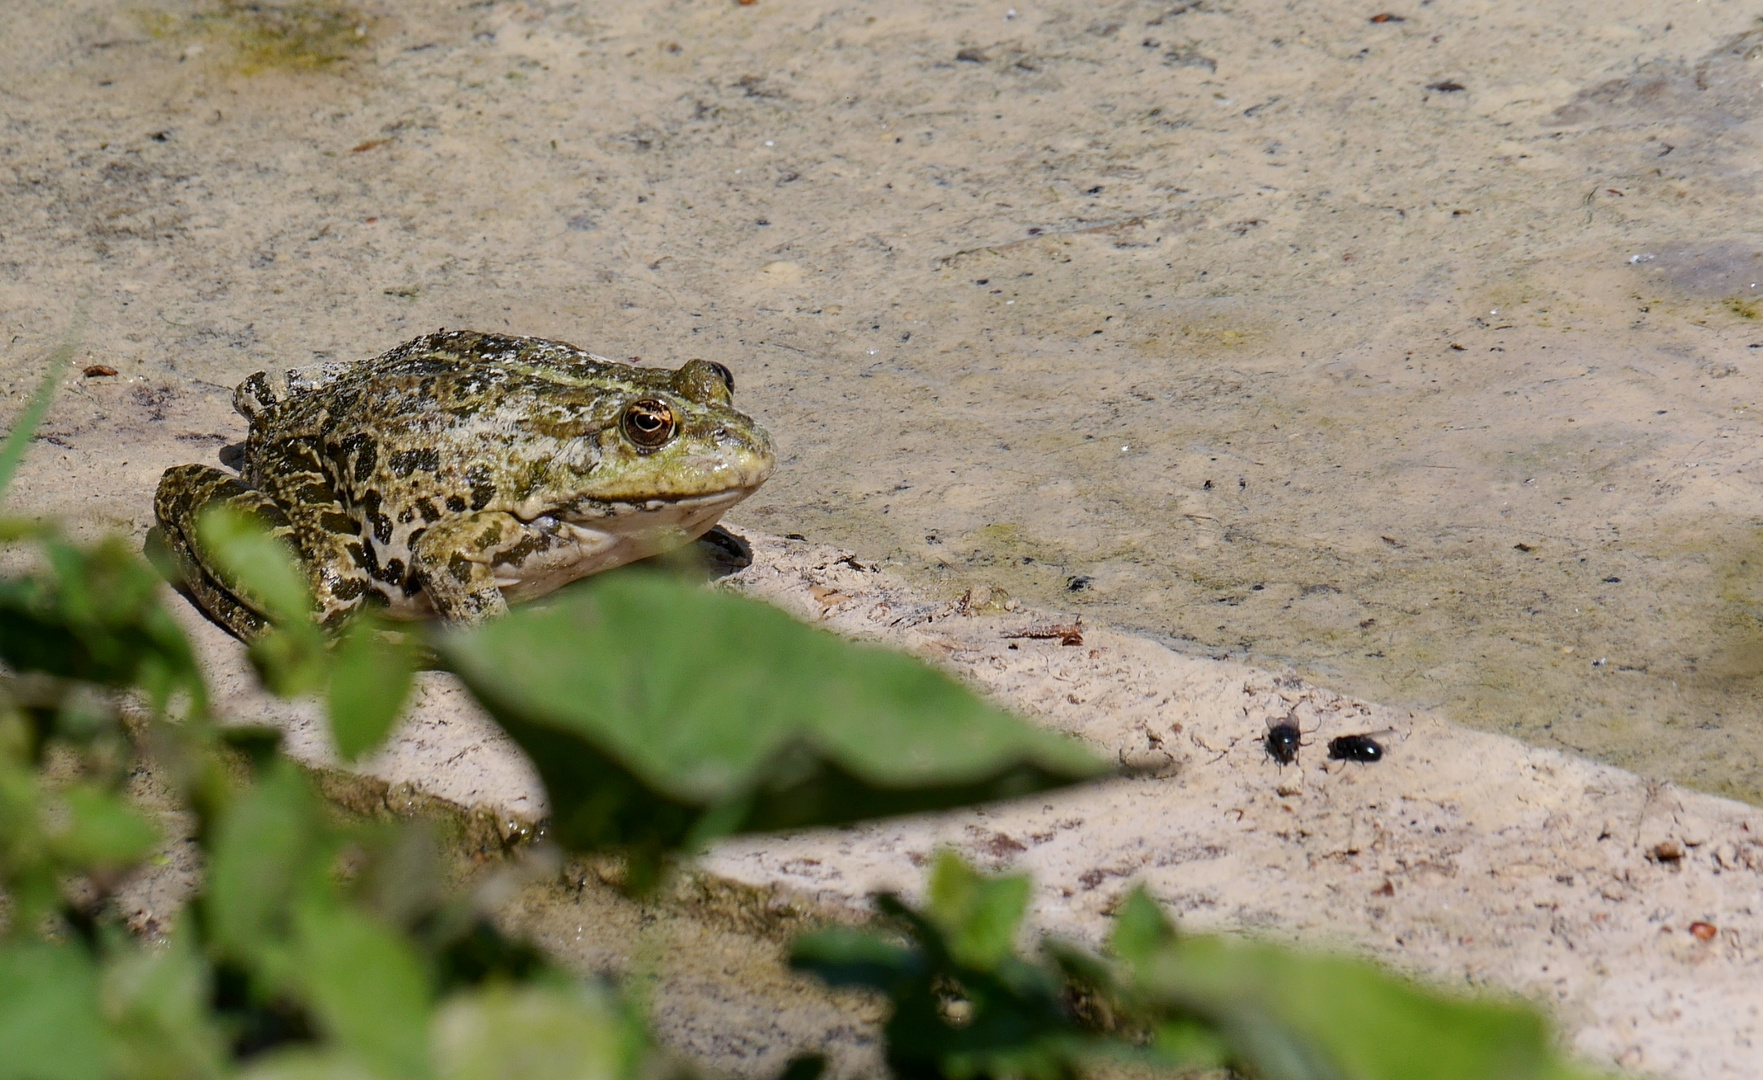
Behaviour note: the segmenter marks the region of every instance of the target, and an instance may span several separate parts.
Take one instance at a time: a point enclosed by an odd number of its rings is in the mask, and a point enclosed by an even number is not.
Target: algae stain
[[[186,16],[155,10],[141,11],[138,16],[147,34],[158,39],[190,38],[196,43],[211,41],[231,49],[240,73],[252,74],[271,69],[312,70],[326,68],[346,59],[369,42],[376,20],[360,5],[343,0],[219,0]]]
[[[1726,309],[1741,318],[1749,320],[1757,320],[1763,313],[1763,308],[1757,300],[1739,296],[1733,296],[1724,300],[1722,304]]]
[[[1722,681],[1746,681],[1763,676],[1763,529],[1753,533],[1729,554],[1720,572],[1719,608],[1710,621],[1709,628],[1712,647],[1703,668],[1705,674]]]

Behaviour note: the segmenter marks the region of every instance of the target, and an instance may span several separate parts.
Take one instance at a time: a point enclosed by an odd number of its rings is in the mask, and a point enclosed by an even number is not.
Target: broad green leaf
[[[1145,888],[1141,885],[1133,888],[1116,913],[1114,927],[1109,940],[1109,949],[1115,955],[1138,969],[1174,943],[1176,936],[1174,925]]]
[[[159,832],[117,793],[89,783],[74,786],[59,794],[67,813],[64,825],[51,834],[56,854],[67,863],[80,868],[123,869],[143,859],[159,841]]]
[[[1013,946],[1027,897],[1027,878],[986,878],[946,851],[932,871],[926,908],[915,911],[890,893],[875,897],[878,909],[898,922],[914,941],[908,948],[856,930],[834,929],[797,939],[791,962],[835,985],[868,985],[888,994],[893,1011],[885,1027],[888,1062],[895,1076],[965,1078],[991,1077],[1030,1080],[1070,1080],[1088,1063],[1098,1060],[1105,1044],[1081,1028],[1063,1002],[1064,983],[1054,968],[1024,960]]]
[[[436,1071],[441,1080],[632,1080],[651,1071],[639,1069],[646,1046],[640,1031],[622,1012],[606,990],[592,984],[512,986],[493,984],[452,998],[435,1014],[431,1040]]]
[[[389,630],[380,620],[365,616],[351,619],[333,650],[328,701],[332,732],[337,749],[345,759],[353,760],[377,748],[386,738],[403,709],[411,689],[418,656],[418,645],[412,634]]]
[[[0,579],[0,659],[16,672],[33,671],[112,686],[138,686],[148,691],[158,708],[177,690],[187,691],[199,711],[205,698],[204,684],[186,637],[159,601],[160,581],[150,568],[115,538],[91,547],[79,547],[51,535],[41,542],[48,569],[28,576]]]
[[[330,659],[322,632],[311,621],[273,627],[249,643],[248,655],[265,687],[281,698],[295,698],[325,687],[328,678]]]
[[[1230,1048],[1233,1058],[1269,1080],[1537,1080],[1570,1075],[1556,1057],[1545,1024],[1535,1011],[1519,1004],[1448,997],[1422,988],[1358,960],[1305,954],[1267,944],[1237,943],[1211,937],[1182,937],[1146,962],[1137,988],[1147,1001],[1208,1023]]]
[[[44,822],[45,792],[35,761],[41,734],[37,724],[11,701],[0,696],[0,889],[7,893],[6,936],[25,939],[36,932],[39,921],[59,903],[59,868],[55,864]]]
[[[834,987],[861,986],[887,991],[906,979],[926,977],[928,967],[922,954],[916,950],[885,940],[874,933],[847,927],[832,927],[800,935],[792,941],[790,964],[795,968],[810,972]]]
[[[294,912],[299,936],[296,981],[301,998],[307,1003],[322,1029],[344,1050],[389,1077],[422,1077],[429,1074],[427,1044],[430,993],[428,978],[410,942],[383,923],[356,910],[311,897]]]
[[[209,1080],[226,1074],[227,1046],[209,1009],[212,991],[210,972],[198,950],[194,934],[181,924],[164,947],[123,943],[106,961],[102,975],[101,1001],[103,1014],[115,1039],[112,1061],[113,1074],[128,1080]]]
[[[1102,775],[1107,766],[1074,743],[1031,726],[986,703],[948,676],[902,654],[850,643],[752,600],[695,587],[650,570],[607,574],[482,627],[438,634],[440,654],[535,761],[550,793],[556,839],[576,849],[618,845],[675,846],[733,832],[828,824],[1017,796]]]
[[[197,526],[198,538],[205,553],[229,580],[251,598],[253,604],[279,626],[310,622],[313,606],[306,582],[288,545],[272,536],[259,521],[226,507],[216,507],[202,514]]]
[[[352,1055],[335,1049],[317,1050],[302,1047],[270,1053],[254,1060],[240,1076],[240,1080],[387,1080],[385,1075],[371,1068]]]
[[[1230,1047],[1215,1029],[1195,1018],[1179,1017],[1156,1024],[1152,1034],[1151,1047],[1156,1054],[1179,1067],[1223,1068],[1231,1061]]]
[[[293,930],[292,908],[314,876],[325,872],[323,862],[330,848],[316,798],[305,776],[291,763],[282,758],[266,769],[250,791],[230,806],[215,830],[204,910],[208,935],[221,954],[245,961],[286,956]]]
[[[1029,877],[1021,875],[995,877],[980,874],[953,852],[943,850],[936,860],[929,880],[926,913],[942,930],[951,955],[957,962],[981,969],[992,969],[1014,953],[1017,933],[1026,910],[1030,887]]]
[[[26,941],[0,948],[0,1080],[98,1080],[106,1076],[111,1042],[99,1012],[97,973],[89,955],[82,946]]]

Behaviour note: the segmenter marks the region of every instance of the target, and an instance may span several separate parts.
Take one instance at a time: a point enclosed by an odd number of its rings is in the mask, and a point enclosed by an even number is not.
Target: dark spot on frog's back
[[[417,449],[398,451],[391,454],[388,459],[389,466],[393,474],[399,478],[406,478],[418,470],[429,472],[439,471],[440,457],[438,449],[431,447]]]
[[[298,485],[289,489],[290,495],[300,503],[317,506],[335,501],[335,495],[331,487],[320,476],[308,476]]]
[[[371,477],[378,460],[378,445],[371,436],[364,433],[356,433],[342,439],[338,445],[338,464],[340,473],[351,476],[356,484],[366,483]]]
[[[432,354],[411,357],[387,369],[389,374],[414,376],[418,377],[447,375],[457,367],[459,362],[456,357]]]
[[[336,581],[330,588],[331,595],[337,599],[346,601],[355,599],[363,595],[368,589],[367,583],[359,577],[351,577]],[[360,549],[352,546],[352,551]]]
[[[471,489],[471,511],[481,511],[497,496],[497,489],[487,468],[481,465],[472,467],[464,476]],[[454,500],[449,499],[449,505]]]
[[[381,544],[388,544],[392,538],[393,522],[381,509],[383,500],[381,494],[377,491],[369,490],[361,499],[360,504],[365,520],[370,524],[375,539]]]

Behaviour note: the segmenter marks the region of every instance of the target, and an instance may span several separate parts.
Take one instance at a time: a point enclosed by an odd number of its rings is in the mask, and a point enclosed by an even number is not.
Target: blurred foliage
[[[352,824],[327,806],[272,733],[216,723],[200,670],[146,563],[114,541],[79,546],[45,526],[0,521],[0,539],[21,546],[31,568],[0,580],[0,1024],[0,1080],[306,1080],[670,1080],[686,1071],[654,1046],[640,1012],[617,986],[573,976],[494,928],[473,896],[447,887],[436,839],[424,823]],[[324,698],[338,751],[351,759],[372,752],[388,737],[425,655],[454,670],[538,763],[557,814],[556,837],[575,851],[622,849],[651,879],[668,853],[735,832],[835,823],[1022,794],[1101,775],[1091,755],[991,707],[949,678],[902,656],[844,642],[761,605],[646,571],[608,575],[482,627],[432,630],[361,614],[328,638],[314,624],[304,582],[286,549],[242,519],[204,521],[202,540],[271,623],[249,652],[267,688]],[[1064,1080],[1124,1062],[1158,1071],[1221,1064],[1267,1080],[1567,1080],[1539,1018],[1523,1006],[1444,998],[1355,962],[1177,933],[1143,891],[1126,899],[1106,957],[1054,943],[1028,958],[1019,950],[1031,889],[1026,877],[986,877],[947,854],[936,863],[922,908],[882,895],[880,929],[829,929],[798,940],[793,962],[836,985],[868,987],[888,997],[887,1063],[901,1078]],[[135,797],[148,776],[189,813],[204,869],[202,888],[158,943],[140,942],[125,928],[118,893],[171,842]],[[815,1080],[826,1063],[804,1056],[780,1080]]]
[[[1265,1080],[1570,1080],[1588,1077],[1560,1060],[1541,1017],[1523,1004],[1453,997],[1418,986],[1361,961],[1306,954],[1278,946],[1180,934],[1141,886],[1124,899],[1105,958],[1060,942],[1047,942],[1038,961],[1023,958],[1016,950],[1031,883],[1022,876],[985,877],[947,851],[934,864],[922,909],[888,893],[875,899],[888,924],[879,929],[835,928],[798,937],[791,962],[834,986],[866,986],[885,994],[893,1007],[886,1027],[888,1064],[897,1076],[915,1078],[1060,1080],[1126,1062],[1162,1072],[1222,1067]]]
[[[981,700],[950,677],[899,653],[852,644],[752,600],[687,585],[663,573],[635,569],[600,576],[489,625],[440,634],[436,645],[445,661],[536,762],[552,800],[551,836],[573,850],[621,847],[643,854],[694,845],[730,833],[830,824],[1018,796],[1094,777],[1106,766],[1071,742],[1025,724]]]
[[[1101,1036],[1087,1029],[1063,999],[1065,980],[1057,969],[1020,958],[1015,944],[1030,890],[1027,877],[983,878],[952,854],[944,853],[932,869],[925,908],[918,911],[890,893],[876,897],[877,908],[904,932],[906,941],[873,931],[839,927],[805,935],[795,942],[791,963],[834,985],[868,987],[886,993],[893,1007],[885,1029],[889,1066],[901,1078],[1021,1077],[1030,1080],[1059,1080],[1077,1075],[1100,1054]]]

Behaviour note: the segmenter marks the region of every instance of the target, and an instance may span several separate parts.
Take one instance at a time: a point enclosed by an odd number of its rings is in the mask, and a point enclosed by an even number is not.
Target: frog
[[[265,634],[272,620],[216,563],[202,543],[197,522],[219,507],[250,517],[286,545],[305,575],[319,626],[333,631],[365,607],[391,618],[477,624],[579,579],[677,548],[701,536],[768,479],[776,462],[771,437],[759,423],[733,406],[734,375],[724,364],[693,358],[676,369],[617,362],[557,340],[445,329],[407,342],[371,359],[287,371],[280,390],[263,370],[239,383],[232,404],[250,427],[232,459],[238,471],[197,464],[167,468],[156,489],[154,535],[148,538],[188,597],[212,620],[244,641]]]

